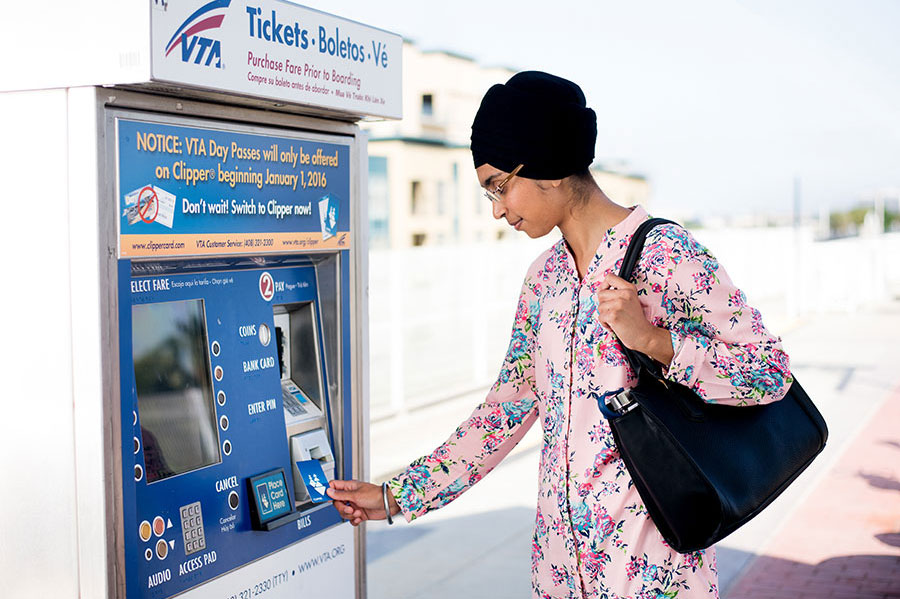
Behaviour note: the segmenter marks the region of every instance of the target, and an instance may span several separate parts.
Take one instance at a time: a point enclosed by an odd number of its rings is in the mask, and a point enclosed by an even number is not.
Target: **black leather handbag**
[[[599,402],[612,430],[620,454],[653,521],[668,544],[678,552],[685,553],[709,547],[734,531],[759,513],[787,488],[824,448],[828,433],[825,421],[796,379],[783,399],[766,405],[734,406],[707,403],[686,387],[664,379],[653,360],[620,344],[628,360],[638,375],[638,385]],[[631,241],[619,274],[621,278],[629,280],[640,255],[647,234],[655,225],[672,222],[662,219],[650,219],[640,226]]]

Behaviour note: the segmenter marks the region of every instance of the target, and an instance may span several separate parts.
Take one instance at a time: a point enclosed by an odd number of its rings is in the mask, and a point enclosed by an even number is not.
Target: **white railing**
[[[460,246],[431,247],[370,251],[370,402],[372,419],[382,419],[492,384],[505,352],[521,282],[529,263],[554,240],[546,239]],[[860,310],[870,303],[886,300],[900,292],[900,233],[822,242],[814,241],[812,228],[747,228],[739,229],[701,229],[694,235],[711,249],[752,304],[761,307],[767,324],[775,331],[787,319],[815,312]]]

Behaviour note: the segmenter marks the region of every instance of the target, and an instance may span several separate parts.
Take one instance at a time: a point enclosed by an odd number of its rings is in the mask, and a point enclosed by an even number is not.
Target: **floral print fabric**
[[[616,448],[613,437],[597,403],[607,392],[633,386],[636,381],[614,337],[596,320],[596,292],[607,273],[617,274],[633,232],[649,215],[637,206],[629,216],[607,233],[583,279],[579,280],[573,259],[563,239],[541,255],[528,270],[518,304],[510,345],[498,378],[486,398],[444,443],[388,483],[406,518],[410,521],[455,499],[494,468],[537,420],[544,431],[539,470],[540,481],[532,546],[533,595],[540,598],[636,599],[718,597],[714,548],[682,555],[669,548],[648,516]],[[689,386],[707,401],[740,405],[780,400],[791,383],[788,360],[779,341],[764,328],[759,312],[749,306],[712,255],[680,226],[660,225],[650,233],[633,277],[645,315],[652,323],[670,330],[675,354],[666,371],[667,378]]]

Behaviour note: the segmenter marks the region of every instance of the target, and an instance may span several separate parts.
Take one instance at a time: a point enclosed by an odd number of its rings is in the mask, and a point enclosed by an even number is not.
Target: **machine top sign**
[[[246,4],[227,0],[154,3],[151,18],[152,57],[151,70],[153,80],[312,106],[350,114],[397,118],[401,117],[401,65],[402,39],[398,35],[280,0],[260,0]]]

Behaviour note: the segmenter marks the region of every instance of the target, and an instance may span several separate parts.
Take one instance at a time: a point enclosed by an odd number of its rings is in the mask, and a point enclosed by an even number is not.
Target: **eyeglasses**
[[[485,197],[492,202],[498,202],[502,199],[500,195],[504,186],[524,167],[524,164],[520,164],[515,168],[492,190],[484,190]]]

